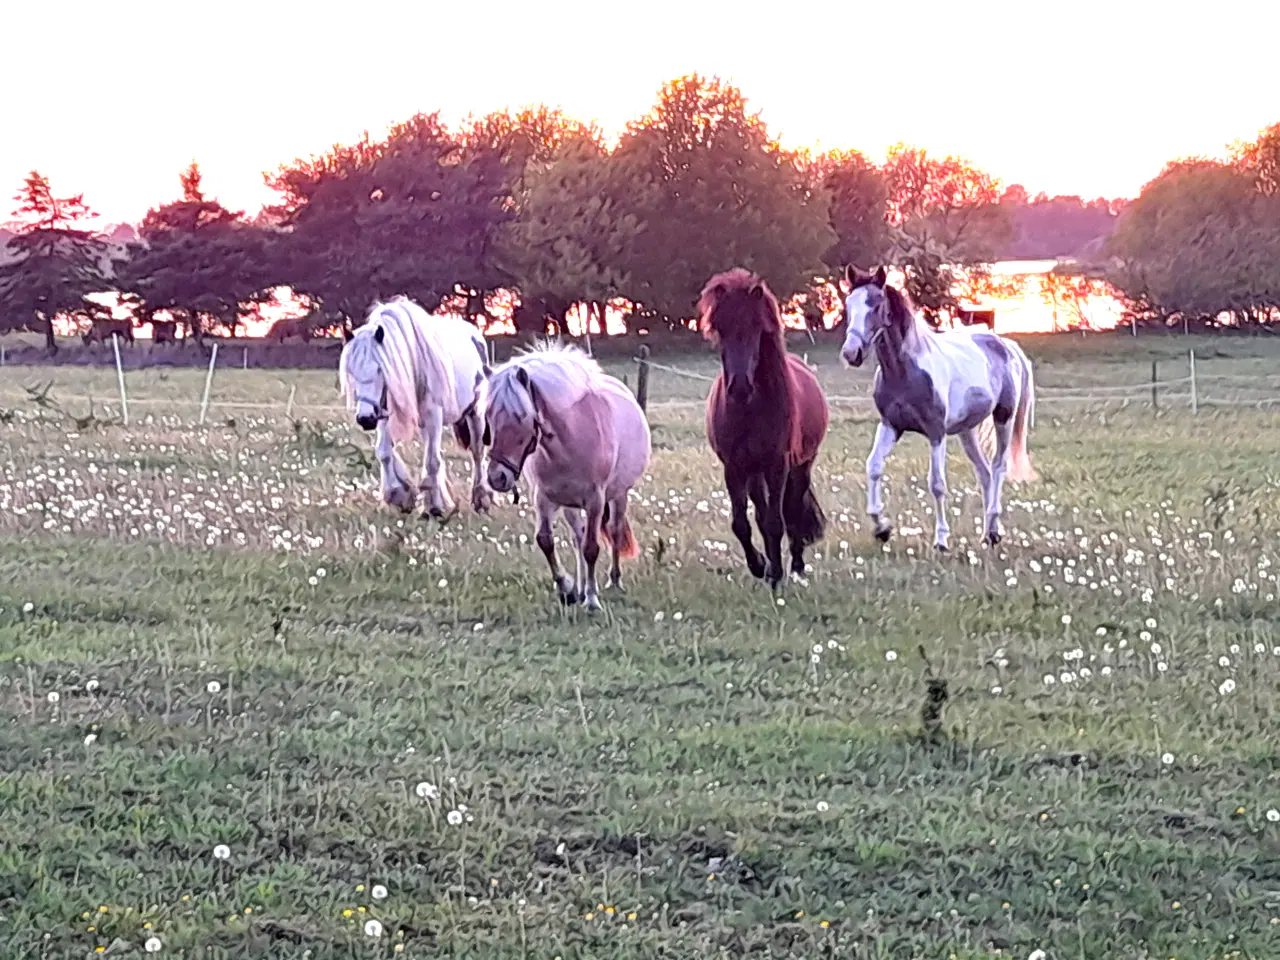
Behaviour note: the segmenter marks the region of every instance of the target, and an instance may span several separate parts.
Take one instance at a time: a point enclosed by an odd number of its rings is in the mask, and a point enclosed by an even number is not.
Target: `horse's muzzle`
[[[371,414],[361,414],[356,417],[356,422],[359,427],[366,431],[371,431],[376,428],[378,421],[377,415]]]
[[[864,358],[864,350],[862,346],[853,347],[845,346],[842,351],[842,359],[848,365],[856,368],[862,365]]]
[[[749,399],[752,393],[752,385],[749,379],[744,376],[734,376],[729,378],[726,387],[726,392],[729,398],[737,402],[743,402]]]
[[[516,475],[506,467],[496,464],[491,464],[487,477],[490,486],[496,493],[507,493],[516,487],[517,479]]]

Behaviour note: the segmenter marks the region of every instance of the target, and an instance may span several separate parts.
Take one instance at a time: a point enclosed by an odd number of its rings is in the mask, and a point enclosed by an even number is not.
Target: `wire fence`
[[[1070,386],[1036,385],[1036,403],[1042,405],[1100,406],[1198,413],[1201,407],[1268,409],[1280,402],[1280,373],[1197,373],[1194,351],[1188,353],[1186,374],[1160,379],[1158,362],[1152,361],[1150,379],[1144,382],[1079,384]],[[127,424],[136,412],[152,419],[159,410],[163,419],[190,419],[182,415],[197,410],[196,425],[206,424],[211,413],[226,412],[250,415],[257,419],[290,421],[304,417],[344,422],[350,414],[337,396],[330,402],[297,402],[298,383],[280,383],[289,390],[286,396],[246,399],[218,397],[216,389],[217,349],[204,376],[201,397],[129,395],[124,369],[117,367],[116,387],[120,398],[106,401],[101,397],[56,395],[59,408],[94,409],[101,418],[119,418]],[[653,360],[645,348],[632,361],[636,368],[635,394],[646,412],[702,409],[706,395],[653,397],[653,372],[664,374],[662,385],[678,395],[677,382],[711,385],[715,375]],[[0,411],[14,403],[18,408],[42,405],[38,390],[28,387],[15,389],[16,383],[0,385]],[[874,402],[867,388],[864,393],[828,393],[827,399],[830,406],[874,415]]]

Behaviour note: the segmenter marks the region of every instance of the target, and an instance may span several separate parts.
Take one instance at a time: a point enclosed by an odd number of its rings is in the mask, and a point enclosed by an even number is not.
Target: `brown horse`
[[[135,340],[132,324],[129,320],[112,318],[110,319],[96,319],[92,321],[88,330],[84,333],[82,338],[84,343],[89,346],[96,342],[109,342],[113,334],[118,335],[127,343],[133,344]]]
[[[826,520],[812,487],[811,470],[827,429],[830,410],[816,376],[800,359],[787,353],[777,299],[759,277],[739,267],[711,277],[699,298],[702,334],[720,347],[722,367],[708,394],[706,413],[708,443],[723,464],[725,481],[732,507],[732,529],[743,548],[749,570],[776,588],[783,577],[781,542],[784,529],[790,543],[792,573],[805,572],[804,548],[824,537]],[[750,496],[766,550],[763,559],[755,548],[746,509]]]

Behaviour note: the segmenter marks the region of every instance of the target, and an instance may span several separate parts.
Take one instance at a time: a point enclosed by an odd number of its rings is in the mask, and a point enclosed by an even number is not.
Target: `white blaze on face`
[[[845,304],[847,323],[847,332],[841,355],[844,362],[855,367],[861,365],[870,347],[870,333],[869,320],[872,309],[870,295],[873,288],[869,285],[863,285],[854,289],[846,299]]]

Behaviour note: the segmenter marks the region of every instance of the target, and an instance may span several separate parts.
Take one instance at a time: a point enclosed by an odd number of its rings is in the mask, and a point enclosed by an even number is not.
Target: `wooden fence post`
[[[113,331],[112,336],[115,363],[117,371],[123,425],[127,427],[129,423],[129,416],[124,378],[119,343],[119,334]]]
[[[215,369],[219,344],[216,341],[213,345],[208,368],[199,419],[199,424],[202,425],[205,423],[210,396],[211,387]]]
[[[650,348],[646,345],[641,345],[638,360],[639,367],[637,376],[636,399],[638,404],[642,410],[647,413],[647,406],[649,387],[650,366],[648,361],[651,354]]]
[[[1151,399],[1153,411],[1158,411],[1158,361],[1153,359],[1151,365]]]

